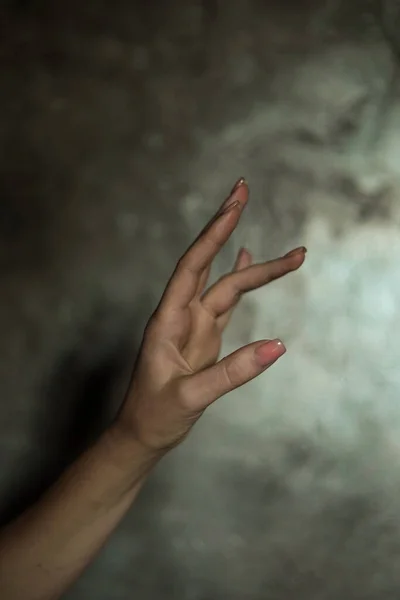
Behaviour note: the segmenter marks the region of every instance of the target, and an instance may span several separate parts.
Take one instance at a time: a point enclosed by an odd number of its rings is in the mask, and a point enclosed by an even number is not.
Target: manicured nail
[[[236,182],[236,183],[233,188],[231,192],[232,195],[238,188],[244,184],[247,184],[246,179],[242,177]]]
[[[267,342],[261,346],[255,351],[255,355],[260,366],[264,368],[271,365],[287,351],[283,343],[280,339],[278,339]]]
[[[295,249],[291,251],[284,256],[285,258],[293,256],[299,254],[303,254],[307,253],[307,248],[303,246]]]
[[[222,215],[227,213],[228,212],[229,212],[241,204],[240,203],[239,201],[234,201],[234,202],[230,204],[222,210],[220,214]]]

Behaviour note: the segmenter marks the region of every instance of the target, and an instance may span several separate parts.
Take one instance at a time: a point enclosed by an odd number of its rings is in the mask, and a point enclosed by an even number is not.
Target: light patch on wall
[[[356,226],[339,239],[331,233],[329,223],[321,218],[310,219],[304,240],[309,249],[307,260],[301,271],[254,293],[245,300],[253,307],[252,340],[282,336],[288,347],[288,354],[269,371],[229,397],[229,411],[225,402],[218,408],[227,420],[256,428],[265,428],[271,422],[312,433],[318,427],[326,428],[342,442],[354,443],[358,434],[357,412],[367,414],[387,428],[398,430],[400,423],[400,409],[397,399],[400,395],[400,352],[397,341],[400,337],[400,232],[389,224]],[[225,340],[223,354],[234,351],[238,346],[234,324]],[[287,340],[282,334],[289,319],[291,334]]]

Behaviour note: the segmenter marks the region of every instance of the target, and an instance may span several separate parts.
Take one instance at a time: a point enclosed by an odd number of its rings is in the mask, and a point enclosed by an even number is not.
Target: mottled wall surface
[[[251,201],[238,231],[216,263],[215,276],[230,268],[236,250],[245,243],[259,261],[303,242],[310,250],[303,270],[245,298],[226,337],[224,353],[258,338],[281,336],[289,352],[270,372],[213,406],[186,443],[159,466],[134,507],[96,561],[67,596],[72,600],[178,599],[193,600],[389,599],[398,597],[400,546],[400,234],[399,183],[400,111],[395,27],[381,27],[381,2],[217,0],[142,3],[130,1],[49,2],[5,2],[0,9],[0,247],[1,251],[0,370],[0,505],[3,522],[32,500],[103,425],[119,404],[144,325],[177,259],[239,176],[245,175],[251,186]],[[397,2],[388,2],[386,23],[395,24]]]

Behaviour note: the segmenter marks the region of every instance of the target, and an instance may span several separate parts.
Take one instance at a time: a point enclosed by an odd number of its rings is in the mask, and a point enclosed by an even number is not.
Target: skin
[[[259,340],[218,361],[223,333],[242,295],[298,269],[305,260],[306,248],[299,248],[278,259],[254,265],[250,253],[243,248],[239,253],[233,271],[207,289],[207,283],[213,260],[232,234],[248,201],[248,188],[245,180],[239,180],[229,197],[179,261],[156,310],[148,323],[126,397],[117,418],[91,448],[70,466],[38,502],[0,533],[0,587],[2,600],[53,600],[61,597],[90,563],[133,503],[150,472],[167,452],[182,442],[206,409],[216,400],[260,375],[287,351],[280,340]]]

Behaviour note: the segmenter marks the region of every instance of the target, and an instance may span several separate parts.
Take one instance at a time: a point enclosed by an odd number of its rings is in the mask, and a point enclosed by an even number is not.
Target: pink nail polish
[[[286,352],[286,348],[281,340],[277,339],[265,343],[256,350],[255,353],[257,360],[261,367],[267,367],[273,363],[279,358]]]

